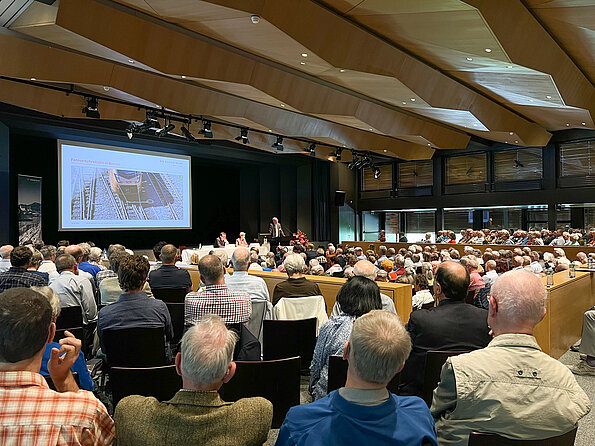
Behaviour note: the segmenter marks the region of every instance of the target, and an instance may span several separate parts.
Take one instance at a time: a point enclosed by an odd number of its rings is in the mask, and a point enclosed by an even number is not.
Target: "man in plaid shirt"
[[[225,268],[218,257],[213,255],[208,255],[201,259],[198,266],[202,282],[206,285],[202,291],[187,293],[185,301],[185,324],[189,325],[200,321],[204,314],[215,314],[220,316],[227,325],[247,322],[251,316],[252,309],[250,296],[247,292],[232,291],[227,288],[224,278]]]
[[[23,246],[18,246],[12,251],[11,258],[12,265],[8,271],[0,273],[0,292],[1,292],[14,287],[47,286],[47,280],[42,277],[27,270],[30,266],[33,253],[30,248]]]
[[[55,324],[52,320],[52,309],[47,299],[32,289],[20,287],[11,289],[0,294],[0,387],[0,444],[71,445],[111,445],[115,436],[114,424],[103,404],[90,392],[79,390],[70,370],[79,355],[81,342],[68,332],[60,342],[61,349],[53,348],[48,363],[48,369],[57,391],[50,390],[45,380],[39,373],[46,342],[52,342],[56,329]]]

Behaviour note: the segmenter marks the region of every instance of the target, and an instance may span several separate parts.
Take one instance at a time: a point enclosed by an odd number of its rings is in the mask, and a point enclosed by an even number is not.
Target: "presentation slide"
[[[68,141],[58,141],[60,196],[60,230],[113,230],[136,229],[191,229],[191,178],[190,157],[179,155],[108,146],[104,146]]]

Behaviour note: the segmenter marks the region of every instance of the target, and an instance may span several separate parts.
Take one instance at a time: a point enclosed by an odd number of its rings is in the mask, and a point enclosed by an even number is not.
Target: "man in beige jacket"
[[[227,329],[222,319],[215,315],[205,315],[200,322],[190,328],[182,338],[181,352],[177,354],[175,361],[177,372],[182,376],[183,387],[170,401],[160,402],[153,397],[129,396],[121,400],[115,409],[117,440],[119,446],[138,445],[148,446],[212,445],[261,445],[266,442],[273,415],[272,404],[266,399],[259,397],[241,399],[233,403],[223,402],[218,393],[219,388],[234,377],[236,366],[232,359],[237,334]]]
[[[545,287],[535,275],[521,270],[504,273],[492,286],[489,307],[488,323],[495,337],[486,348],[448,359],[442,369],[441,380],[434,393],[431,411],[436,422],[439,445],[467,445],[470,432],[477,431],[494,433],[513,439],[543,439],[563,434],[573,429],[579,420],[590,411],[590,401],[566,366],[542,352],[533,334],[534,327],[544,318],[546,310],[546,298]]]

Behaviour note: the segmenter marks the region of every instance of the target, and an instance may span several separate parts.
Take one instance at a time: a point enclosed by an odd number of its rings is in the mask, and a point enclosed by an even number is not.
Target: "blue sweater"
[[[328,445],[421,446],[424,441],[428,444],[437,445],[434,422],[428,407],[420,397],[398,396],[392,393],[386,402],[376,406],[366,406],[354,404],[341,397],[337,391],[333,391],[328,396],[309,404],[292,407],[289,411],[279,433],[276,445],[297,445]]]
[[[85,358],[82,352],[80,352],[78,358],[72,366],[70,371],[78,373],[80,388],[84,390],[93,391],[94,389],[94,385],[91,377],[86,365]],[[51,355],[52,348],[60,349],[61,348],[60,344],[56,342],[47,344],[43,355],[41,368],[39,373],[43,376],[49,376],[47,365]]]

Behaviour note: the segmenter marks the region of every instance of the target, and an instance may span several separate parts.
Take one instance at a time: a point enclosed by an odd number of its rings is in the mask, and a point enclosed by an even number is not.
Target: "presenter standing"
[[[272,238],[284,237],[285,235],[281,225],[278,220],[277,217],[273,217],[272,221],[269,227],[269,234],[270,232]]]

